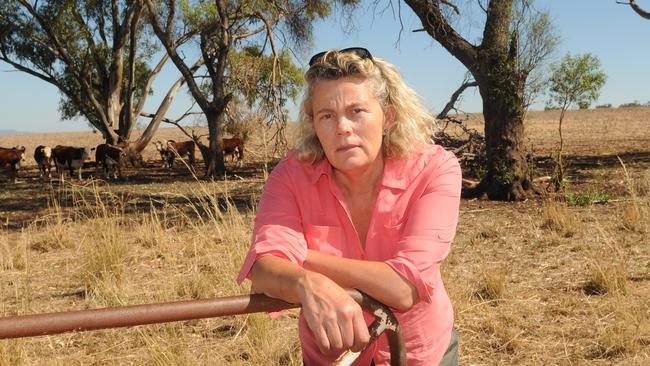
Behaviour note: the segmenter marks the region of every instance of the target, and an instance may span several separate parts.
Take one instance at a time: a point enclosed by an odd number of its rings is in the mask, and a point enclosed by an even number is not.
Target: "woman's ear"
[[[387,129],[391,127],[395,121],[396,113],[395,107],[391,104],[383,108],[384,114],[384,118],[383,129]]]

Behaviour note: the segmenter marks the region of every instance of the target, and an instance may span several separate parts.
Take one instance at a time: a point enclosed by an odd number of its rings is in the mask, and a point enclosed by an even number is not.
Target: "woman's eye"
[[[326,114],[322,114],[320,118],[322,120],[326,120],[331,118],[332,116],[332,114],[328,113],[324,113]]]
[[[360,108],[354,108],[353,111],[355,114],[362,112],[362,109]]]

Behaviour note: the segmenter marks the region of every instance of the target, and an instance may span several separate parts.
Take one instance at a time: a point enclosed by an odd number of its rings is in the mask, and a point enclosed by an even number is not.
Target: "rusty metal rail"
[[[222,316],[237,315],[259,312],[270,312],[300,307],[300,304],[293,304],[259,294],[210,299],[160,303],[53,313],[0,317],[0,339],[39,336],[75,331],[85,331],[160,323]],[[364,308],[372,311],[377,319],[369,326],[372,342],[382,333],[386,332],[391,352],[391,366],[406,366],[406,358],[404,344],[396,318],[387,307],[368,296],[356,290],[348,290],[348,294]],[[333,365],[349,365],[358,357],[359,353],[346,351]]]

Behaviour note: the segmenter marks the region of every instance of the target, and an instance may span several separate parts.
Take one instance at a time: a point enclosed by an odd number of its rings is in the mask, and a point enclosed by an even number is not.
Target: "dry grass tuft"
[[[627,288],[627,283],[629,275],[628,270],[629,261],[621,244],[616,241],[616,239],[599,227],[595,238],[596,242],[600,242],[602,245],[595,245],[591,248],[587,260],[589,272],[589,277],[584,285],[583,289],[586,294],[593,295],[616,294],[626,294]]]
[[[596,325],[596,335],[592,346],[588,349],[586,358],[591,359],[596,359],[613,360],[625,355],[635,355],[650,343],[650,309],[647,304],[630,304],[620,298],[604,309],[607,312],[601,316]]]
[[[117,215],[113,215],[107,212],[102,212],[101,216],[88,220],[83,224],[87,229],[87,236],[82,239],[80,245],[82,264],[79,271],[79,276],[84,287],[89,295],[100,304],[108,306],[124,304],[122,287],[127,273],[127,262],[132,253],[128,244],[127,231],[124,227],[122,217]]]
[[[498,267],[490,266],[485,266],[480,269],[479,278],[477,282],[478,286],[477,290],[474,292],[474,296],[484,301],[496,300],[503,299],[505,292],[508,274],[507,270],[502,266]]]
[[[645,229],[648,218],[644,211],[642,207],[635,203],[623,206],[621,217],[622,227],[627,230],[632,231],[643,233]]]
[[[542,217],[542,223],[540,227],[553,231],[566,238],[573,237],[577,232],[579,222],[574,215],[570,213],[564,204],[554,201],[548,201],[544,203]]]
[[[643,173],[639,178],[634,181],[634,190],[638,196],[645,197],[650,196],[650,170]]]
[[[486,343],[492,352],[501,353],[511,355],[516,353],[522,346],[519,337],[525,332],[517,326],[517,321],[509,316],[502,314],[497,319],[493,318],[481,321],[476,329],[482,333]]]
[[[585,293],[591,295],[601,295],[609,293],[618,293],[625,294],[627,286],[627,271],[624,262],[616,262],[612,263],[609,258],[605,259],[601,257],[597,259],[594,258],[589,264],[590,270],[590,275],[588,280],[583,287]]]
[[[6,233],[0,231],[0,270],[24,270],[27,264],[28,251],[24,240],[20,240],[16,243],[12,243],[12,241]]]

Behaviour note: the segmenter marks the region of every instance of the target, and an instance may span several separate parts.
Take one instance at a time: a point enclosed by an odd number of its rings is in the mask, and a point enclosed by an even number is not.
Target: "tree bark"
[[[531,187],[526,159],[522,152],[524,131],[523,120],[523,88],[518,90],[512,89],[510,93],[494,93],[495,89],[503,91],[503,86],[494,85],[489,81],[484,81],[478,86],[483,99],[483,112],[485,123],[487,174],[476,188],[465,192],[465,197],[474,197],[485,192],[489,199],[510,201],[526,199],[526,193]],[[503,84],[503,80],[497,80],[496,83]]]
[[[202,151],[206,167],[205,172],[205,178],[220,178],[225,176],[225,165],[223,155],[223,144],[220,126],[223,126],[224,113],[216,110],[205,114],[208,119],[209,141],[208,153],[207,155]]]

